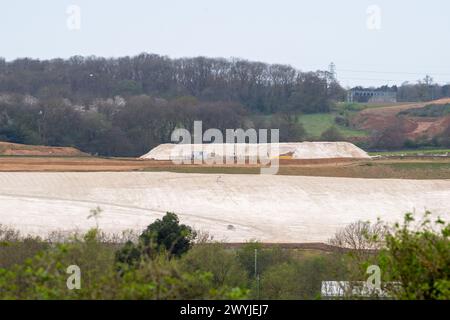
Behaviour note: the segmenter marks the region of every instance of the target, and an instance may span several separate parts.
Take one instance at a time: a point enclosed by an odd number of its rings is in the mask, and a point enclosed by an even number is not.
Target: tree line
[[[424,102],[443,98],[450,97],[450,84],[442,85],[434,82],[432,77],[428,76],[423,77],[425,78],[419,80],[415,83],[407,82],[402,83],[400,86],[394,85],[391,86],[387,85],[380,86],[372,89],[376,91],[394,92],[396,93],[397,101],[402,102]],[[359,89],[363,90],[365,88],[358,86],[353,89]]]
[[[202,120],[205,128],[231,129],[236,128],[279,128],[281,142],[302,141],[308,137],[298,118],[300,114],[333,112],[336,102],[345,100],[346,91],[341,87],[332,73],[326,71],[302,72],[288,65],[270,64],[237,59],[207,58],[203,57],[172,59],[160,55],[144,53],[133,57],[110,58],[74,56],[68,59],[41,60],[26,58],[9,61],[0,58],[0,141],[57,146],[74,146],[88,153],[109,156],[139,156],[158,144],[170,142],[170,134],[176,127],[191,129],[194,120]],[[434,99],[450,95],[450,87],[435,84],[429,76],[415,85],[406,83],[399,87],[382,86],[378,89],[396,91],[399,101],[417,101]],[[326,140],[345,140],[336,129],[331,128],[320,138]],[[372,147],[383,147],[382,138],[390,132],[382,132]],[[434,145],[449,145],[445,137],[436,140]]]
[[[302,72],[288,65],[269,64],[238,59],[209,58],[203,57],[171,59],[165,56],[144,53],[133,57],[109,58],[75,56],[67,59],[40,60],[25,58],[7,62],[0,58],[0,92],[28,94],[38,98],[66,98],[79,104],[97,98],[110,98],[118,95],[126,97],[144,94],[169,99],[185,96],[192,96],[201,101],[239,102],[246,109],[253,112],[274,113],[285,110],[291,110],[305,112],[327,112],[333,100],[345,98],[345,91],[328,71]]]
[[[121,98],[109,99],[96,99],[82,107],[62,98],[52,98],[40,100],[30,100],[27,96],[15,95],[4,101],[0,101],[0,141],[6,141],[25,144],[60,146],[74,146],[85,152],[106,156],[139,156],[161,143],[171,143],[171,133],[177,128],[186,128],[192,132],[194,120],[203,121],[203,128],[216,128],[225,133],[226,129],[247,128],[263,129],[280,128],[280,141],[298,141],[304,139],[306,133],[296,115],[280,114],[269,116],[254,116],[239,103],[218,101],[216,102],[200,101],[193,97],[183,97],[169,100],[143,95],[127,97],[127,100]]]

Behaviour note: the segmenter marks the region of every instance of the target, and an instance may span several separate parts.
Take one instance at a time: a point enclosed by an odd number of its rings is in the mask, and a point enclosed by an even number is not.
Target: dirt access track
[[[253,239],[271,243],[299,243],[326,242],[338,229],[358,220],[374,221],[378,218],[390,223],[402,220],[405,213],[415,211],[421,215],[426,209],[448,221],[450,210],[450,180],[420,180],[374,179],[261,175],[255,174],[208,174],[157,172],[1,172],[0,176],[0,224],[15,228],[24,233],[45,236],[54,231],[66,232],[84,231],[97,225],[107,233],[119,233],[130,228],[138,232],[169,211],[178,214],[181,222],[208,233],[218,240],[229,242],[243,242]],[[102,210],[98,221],[88,219],[89,211],[99,206]]]
[[[162,169],[209,168],[237,168],[241,167],[259,169],[259,165],[252,164],[240,165],[233,164],[209,165],[195,165],[191,164],[179,165],[175,164],[171,161],[159,160],[148,160],[129,158],[109,158],[87,157],[0,157],[0,172],[22,171],[35,172],[45,171],[62,172],[82,172],[105,171],[140,171],[148,169]],[[280,159],[280,165],[292,167],[299,166],[329,166],[355,162],[359,160],[349,159],[327,159],[305,160]]]
[[[407,158],[384,158],[380,157],[373,160],[331,159],[302,160],[294,159],[280,159],[278,175],[338,177],[385,179],[389,178],[400,179],[450,179],[450,158],[445,157]],[[109,159],[92,157],[67,157],[0,157],[0,172],[131,172],[135,171],[142,172],[165,172],[219,174],[260,174],[261,170],[260,166],[252,164],[241,165],[195,165],[191,164],[177,165],[170,161],[152,160],[140,160],[129,158],[113,158]]]
[[[368,108],[358,113],[352,121],[353,125],[359,129],[372,131],[375,130],[379,131],[394,126],[399,126],[398,121],[402,121],[402,125],[408,138],[414,139],[424,135],[431,137],[442,133],[450,124],[450,116],[437,118],[415,117],[398,117],[399,113],[406,110],[421,108],[431,104],[443,104],[450,103],[450,98],[446,98],[427,102],[396,105],[377,108]]]

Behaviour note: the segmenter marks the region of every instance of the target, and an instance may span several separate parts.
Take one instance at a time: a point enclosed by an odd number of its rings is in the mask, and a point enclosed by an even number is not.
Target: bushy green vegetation
[[[175,215],[169,214],[152,224],[138,237],[130,234],[119,239],[109,237],[96,228],[83,235],[73,235],[60,238],[55,235],[46,240],[31,237],[23,238],[15,231],[0,226],[0,299],[244,299],[320,299],[322,281],[333,280],[362,281],[367,278],[366,270],[368,265],[378,264],[382,272],[383,287],[392,299],[450,299],[450,226],[440,219],[432,223],[427,212],[425,221],[412,228],[413,217],[407,214],[404,225],[385,226],[381,221],[373,225],[366,222],[357,222],[338,232],[330,242],[337,249],[333,252],[318,252],[313,254],[295,249],[283,249],[277,246],[266,247],[256,242],[249,242],[237,248],[229,247],[222,243],[210,241],[207,236],[200,237],[188,227],[179,224]],[[79,288],[68,289],[69,277],[68,266],[79,266],[81,273]],[[139,253],[134,261],[120,259],[127,246]],[[167,246],[168,240],[182,245],[182,250],[173,251],[176,246]],[[135,240],[123,244],[123,240],[130,237]],[[340,298],[361,298],[349,295]]]
[[[448,162],[407,162],[403,163],[393,163],[388,165],[390,168],[404,170],[450,170],[450,163]]]
[[[381,156],[400,156],[405,155],[409,156],[420,155],[443,155],[450,154],[450,149],[445,149],[425,148],[427,149],[422,148],[418,148],[416,149],[408,149],[396,151],[385,151],[373,152],[369,152],[369,155],[374,156],[380,155]]]
[[[282,113],[268,116],[260,116],[262,115],[252,116],[248,117],[246,122],[251,123],[251,127],[258,128],[266,128],[279,129],[279,138],[280,142],[297,142],[305,140],[307,136],[307,133],[304,128],[302,124],[298,121],[299,117],[297,114]]]
[[[130,266],[134,266],[138,264],[143,260],[157,256],[162,253],[167,254],[169,258],[174,257],[179,257],[188,251],[192,245],[192,241],[196,237],[196,233],[188,226],[179,223],[178,217],[173,213],[168,212],[162,219],[158,219],[144,230],[138,239],[137,244],[131,241],[127,241],[121,250],[116,251],[116,259],[119,263],[126,264]]]
[[[405,115],[417,117],[441,117],[450,114],[450,104],[432,104],[430,105],[426,105],[425,107],[421,108],[416,108],[407,110],[400,112],[400,114]]]
[[[339,112],[356,112],[361,111],[367,108],[368,108],[367,104],[360,103],[354,102],[353,103],[349,102],[339,102],[341,103],[337,103],[335,107],[335,110]]]
[[[377,260],[383,272],[384,281],[396,284],[387,287],[388,292],[396,299],[427,299],[450,300],[450,224],[439,218],[432,220],[430,212],[426,212],[422,220],[416,221],[412,214],[406,214],[403,225],[398,224],[384,237],[385,246],[378,256]]]
[[[247,297],[249,290],[239,286],[242,282],[236,283],[223,282],[219,284],[215,281],[213,273],[208,270],[193,269],[179,256],[189,248],[191,239],[185,232],[187,227],[178,224],[173,214],[169,214],[148,227],[137,240],[134,248],[138,253],[138,257],[131,263],[118,259],[126,246],[130,244],[111,243],[109,238],[96,228],[83,235],[73,235],[55,243],[51,239],[27,238],[22,240],[16,232],[1,227],[2,247],[14,246],[15,250],[11,250],[6,254],[2,254],[0,264],[0,299],[225,299],[238,299]],[[80,289],[69,290],[67,286],[68,277],[67,268],[73,265],[79,266],[81,273]],[[177,244],[166,249],[166,243],[172,239]],[[150,239],[155,240],[155,245],[145,241]],[[17,255],[17,250],[23,251],[22,255]],[[21,243],[20,248],[16,243]]]
[[[221,299],[268,298],[313,299],[320,296],[321,277],[332,277],[333,271],[331,267],[318,273],[316,265],[325,265],[324,259],[328,259],[328,254],[306,256],[296,255],[295,251],[278,248],[264,248],[260,243],[250,242],[239,248],[227,248],[226,244],[209,241],[207,236],[200,240],[189,227],[179,224],[175,215],[169,213],[162,219],[150,225],[137,239],[121,244],[123,239],[109,238],[98,229],[93,229],[84,235],[65,236],[57,241],[55,237],[44,240],[39,238],[21,238],[18,233],[3,227],[0,235],[2,248],[15,248],[7,251],[0,250],[0,299]],[[68,290],[67,285],[67,266],[77,265],[81,271],[80,289]],[[289,277],[279,278],[277,269]],[[257,253],[257,266],[255,275],[255,249]],[[134,259],[122,259],[131,253]],[[284,282],[290,282],[290,286],[283,289]],[[303,284],[299,286],[294,285],[302,278]],[[179,245],[166,245],[172,240]],[[310,270],[303,274],[300,270]]]
[[[332,126],[321,134],[320,139],[324,141],[340,141],[344,140],[344,138],[340,131],[338,130],[336,126]]]
[[[416,221],[416,217],[410,213],[405,214],[403,224],[387,225],[380,220],[373,224],[361,221],[349,225],[336,234],[330,243],[346,249],[348,261],[347,277],[352,285],[365,280],[366,282],[368,266],[374,266],[380,270],[380,291],[375,290],[371,294],[371,298],[384,298],[406,300],[450,300],[450,224],[439,217],[434,216],[429,212],[425,212],[423,218]],[[345,298],[361,298],[349,291]]]
[[[367,137],[368,135],[367,131],[352,129],[352,128],[337,124],[335,120],[337,114],[333,113],[319,113],[315,114],[307,114],[299,116],[299,121],[303,126],[308,136],[317,139],[319,139],[321,135],[331,127],[335,127],[344,138],[355,137]]]

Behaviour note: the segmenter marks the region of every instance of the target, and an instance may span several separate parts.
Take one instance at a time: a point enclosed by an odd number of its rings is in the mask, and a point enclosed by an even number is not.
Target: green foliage
[[[247,274],[238,261],[235,251],[225,249],[221,243],[207,243],[203,244],[197,244],[180,260],[185,269],[191,272],[198,270],[210,273],[212,277],[213,284],[217,286],[226,286],[231,287],[246,286],[248,282],[248,278]]]
[[[151,257],[158,253],[165,252],[170,256],[179,257],[190,249],[196,234],[190,227],[183,224],[179,224],[179,220],[176,214],[168,212],[162,219],[158,219],[146,228],[139,237],[138,243],[127,242],[123,248],[117,252],[116,256],[117,262],[124,263],[131,265],[138,263],[143,259],[147,257]]]
[[[120,80],[115,89],[113,89],[115,95],[125,95],[123,96],[132,95],[138,95],[143,93],[142,85],[139,83],[135,81],[131,80]]]
[[[334,120],[336,124],[341,126],[348,127],[349,125],[349,121],[348,117],[345,114],[343,115],[340,114],[336,116]]]
[[[302,124],[298,121],[299,117],[295,114],[289,114],[277,114],[270,117],[264,123],[258,122],[255,123],[255,128],[258,129],[262,128],[273,129],[279,129],[279,137],[280,141],[285,142],[296,142],[303,141],[306,137],[306,132]]]
[[[74,236],[68,243],[52,245],[21,263],[7,269],[0,269],[0,299],[59,299],[82,298],[94,299],[99,298],[101,288],[99,287],[105,277],[110,277],[113,273],[114,253],[113,249],[102,245],[98,240],[99,233],[98,229],[93,229],[81,238]],[[69,265],[78,265],[82,271],[82,290],[68,290],[66,284],[68,276],[66,270]]]
[[[228,248],[222,244],[205,242],[192,245],[193,233],[189,227],[181,225],[174,214],[168,214],[148,227],[135,243],[130,241],[123,245],[112,242],[98,229],[93,229],[81,236],[76,234],[57,242],[28,237],[23,239],[15,230],[0,227],[0,299],[246,299],[250,298],[273,299],[319,299],[321,282],[329,280],[354,281],[365,281],[367,277],[366,270],[369,265],[378,264],[382,271],[383,288],[395,299],[450,299],[450,225],[441,219],[432,219],[428,212],[422,221],[415,221],[412,214],[407,214],[403,225],[397,224],[389,228],[379,220],[376,224],[359,221],[350,225],[338,232],[331,243],[341,249],[326,253],[292,249],[282,249],[276,246],[268,248],[257,242],[250,242],[236,249]],[[81,288],[69,290],[67,286],[68,277],[67,268],[72,265],[78,266],[81,271]],[[190,240],[179,242],[180,246],[173,246],[181,239]],[[255,275],[255,256],[257,268]]]
[[[31,236],[23,237],[16,231],[10,228],[5,227],[0,224],[0,268],[7,268],[17,264],[23,263],[27,259],[33,256],[42,250],[48,247],[48,244],[44,243],[39,237],[35,237]]]
[[[411,156],[418,155],[444,155],[450,153],[450,149],[425,148],[422,148],[418,149],[409,150],[393,151],[389,151],[373,152],[369,152],[369,155],[374,156],[380,155],[383,156],[398,156],[407,155]]]
[[[366,269],[373,264],[381,268],[381,287],[390,298],[415,300],[420,299],[450,299],[450,225],[439,218],[433,220],[430,212],[426,212],[424,218],[420,221],[416,221],[412,213],[406,214],[402,225],[397,223],[389,227],[380,220],[375,225],[368,222],[358,222],[349,225],[337,233],[331,241],[332,245],[342,249],[344,260],[336,266],[344,267],[346,280],[355,283],[367,280]]]
[[[423,220],[416,222],[412,214],[406,214],[403,225],[396,224],[394,228],[386,237],[386,249],[382,250],[379,256],[379,262],[385,276],[385,280],[400,284],[392,286],[391,293],[397,299],[450,299],[450,224],[438,218],[432,222],[430,213],[426,212]]]
[[[215,284],[212,273],[199,270],[188,271],[182,268],[177,259],[169,259],[163,254],[156,254],[150,259],[142,259],[140,265],[122,268],[119,273],[114,258],[115,246],[109,245],[101,241],[102,235],[97,229],[93,229],[81,238],[76,236],[64,243],[49,246],[44,250],[23,262],[7,268],[0,268],[0,299],[243,299],[248,297],[248,291],[243,287],[236,287],[220,286]],[[76,265],[80,267],[81,273],[81,285],[79,289],[69,290],[66,284],[69,276],[66,268],[71,265]]]
[[[354,112],[361,111],[365,109],[370,107],[369,105],[360,103],[353,102],[353,103],[346,102],[342,102],[337,104],[336,109],[343,112],[347,111]]]
[[[256,249],[257,267],[257,274],[263,274],[268,267],[276,264],[290,261],[292,257],[290,256],[289,252],[280,248],[276,246],[272,248],[263,248],[261,243],[255,242],[248,242],[237,250],[237,256],[238,260],[250,278],[255,278],[255,251]]]
[[[261,278],[260,291],[260,297],[263,299],[284,299],[293,300],[316,299],[320,298],[321,288],[322,281],[339,278],[345,276],[341,269],[340,257],[337,255],[331,255],[324,256],[309,257],[298,259],[287,262],[276,264],[268,268]]]
[[[322,133],[320,139],[324,141],[343,141],[344,139],[343,135],[340,132],[335,126],[333,126],[331,127]]]
[[[450,104],[431,104],[421,108],[416,108],[405,110],[400,112],[400,114],[405,115],[416,117],[442,117],[447,115],[450,114]]]
[[[183,224],[179,224],[179,218],[173,213],[168,212],[162,219],[158,219],[147,227],[145,231],[141,234],[140,239],[144,246],[150,246],[155,243],[157,249],[161,247],[168,251],[171,255],[180,256],[189,250],[192,244],[192,240],[195,238],[196,234],[190,227]]]
[[[313,139],[319,139],[321,134],[326,130],[335,125],[341,134],[341,135],[347,138],[352,137],[368,137],[368,132],[361,130],[356,130],[346,126],[336,125],[335,121],[336,113],[319,113],[317,114],[304,114],[299,117],[299,121],[303,126],[308,136]]]

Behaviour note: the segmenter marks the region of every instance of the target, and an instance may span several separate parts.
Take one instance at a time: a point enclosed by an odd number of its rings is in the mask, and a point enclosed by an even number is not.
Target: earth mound
[[[296,143],[262,144],[246,144],[242,143],[230,144],[162,144],[154,148],[139,158],[143,159],[164,160],[193,159],[201,158],[204,159],[211,159],[215,157],[237,158],[246,157],[257,157],[263,155],[285,159],[370,159],[370,156],[363,150],[351,143],[347,142],[300,142]]]
[[[5,142],[0,142],[0,155],[9,156],[66,156],[70,157],[85,156],[89,156],[88,154],[81,151],[75,148],[71,147],[55,147],[36,145],[29,145],[13,143]]]

